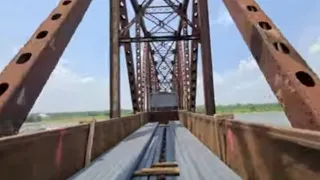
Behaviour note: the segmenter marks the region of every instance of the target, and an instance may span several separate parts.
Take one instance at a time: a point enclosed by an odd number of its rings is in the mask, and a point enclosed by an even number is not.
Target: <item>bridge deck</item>
[[[154,163],[159,162],[160,158],[161,149],[163,145],[162,141],[166,141],[165,146],[165,157],[166,161],[177,161],[180,171],[180,176],[165,178],[171,180],[175,179],[179,180],[196,179],[242,179],[228,167],[194,136],[178,122],[170,122],[168,126],[163,126],[156,123],[150,123],[142,127],[129,136],[114,148],[100,156],[88,167],[82,170],[69,179],[79,180],[84,179],[99,180],[104,179],[108,180],[113,179],[131,179],[134,171],[144,168],[150,167]],[[135,177],[134,180],[149,180],[156,179],[156,177]]]

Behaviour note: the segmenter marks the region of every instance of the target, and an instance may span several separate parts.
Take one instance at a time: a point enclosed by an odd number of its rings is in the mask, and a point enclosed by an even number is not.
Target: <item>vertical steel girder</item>
[[[148,7],[146,7],[147,15],[146,13],[143,17],[156,25],[150,30],[147,29],[143,19],[142,19],[141,23],[141,27],[143,32],[146,37],[141,39],[142,40],[152,41],[156,41],[157,39],[162,38],[161,40],[166,42],[175,41],[179,40],[179,38],[183,38],[183,39],[187,38],[191,40],[198,37],[189,37],[187,36],[181,37],[177,35],[177,31],[168,24],[179,15],[184,19],[183,11],[186,10],[188,0],[184,0],[182,4],[180,2],[177,4],[178,0],[174,3],[168,0],[162,0],[168,5],[164,6],[152,6],[152,9],[158,9],[157,14],[159,14],[158,10],[162,11],[162,8],[167,8],[163,14],[167,14],[165,18],[162,16],[157,17],[154,13],[148,11]],[[168,53],[161,52],[155,47],[159,44],[153,42],[148,44],[150,49],[153,53],[153,57],[158,59],[159,63],[155,66],[156,68],[158,83],[157,81],[158,90],[163,91],[172,91],[172,84],[173,86],[172,80],[173,76],[172,72],[172,65],[174,62],[171,63],[171,58],[172,52],[168,51]],[[131,0],[135,13],[138,14],[140,9],[145,6],[143,4],[139,4],[137,0]],[[168,38],[164,38],[156,35],[163,34],[161,33],[169,34]],[[140,39],[132,38],[127,41],[140,41]],[[150,44],[155,46],[153,50]],[[169,45],[171,47],[167,47],[167,50],[173,47]],[[172,9],[174,11],[168,11],[168,9]],[[166,32],[160,32],[161,29]],[[151,36],[154,38],[147,38]],[[156,59],[153,59],[154,63]],[[178,15],[173,15],[175,13]],[[161,69],[158,68],[161,67]],[[163,36],[164,37],[168,36]]]
[[[156,92],[158,88],[157,83],[157,75],[154,61],[152,61],[151,54],[150,52],[149,56],[150,66],[150,72],[151,90],[152,92]]]
[[[188,67],[186,62],[190,60],[188,59],[186,59],[184,55],[183,44],[184,46],[183,42],[179,42],[178,45],[178,49],[181,71],[180,69],[181,75],[181,80],[180,78],[181,87],[182,91],[180,99],[182,99],[182,105],[183,109],[187,110],[188,106],[188,87],[187,74],[188,76],[187,67]]]
[[[145,46],[145,54],[146,54],[145,56],[146,68],[145,72],[146,76],[145,81],[146,81],[145,85],[146,83],[146,111],[149,112],[150,110],[150,95],[152,87],[151,88],[152,84],[151,73],[151,68],[150,63],[151,65],[150,59],[151,61],[150,54],[149,48],[148,50],[146,43]]]
[[[177,69],[176,78],[177,89],[179,104],[179,109],[186,109],[183,103],[184,99],[184,86],[183,65],[183,55],[181,41],[179,41],[178,43],[177,41],[177,46],[176,61],[176,65]]]
[[[189,43],[188,41],[183,41],[181,45],[181,58],[183,59],[184,65],[183,63],[184,75],[183,82],[184,92],[184,98],[183,96],[185,103],[185,109],[190,110],[189,108],[190,106],[190,70],[190,60]],[[183,20],[182,25],[183,34],[188,34],[188,27],[186,22],[184,21]],[[193,40],[192,43],[194,42]]]
[[[120,32],[119,34],[120,20],[120,4],[118,0],[110,0],[110,23],[110,36],[110,118],[116,118],[121,116],[120,95],[120,49],[119,38]]]
[[[139,13],[139,8],[140,6],[137,0],[130,0],[134,11],[136,14]],[[141,24],[140,25],[142,30],[145,35],[149,34],[149,33],[147,29],[144,21],[141,17],[141,22],[140,22]],[[155,75],[156,83],[156,90],[160,90],[158,89],[160,88],[158,83],[157,76],[158,74],[156,70],[155,71],[156,77]],[[151,56],[152,58],[152,63],[153,61],[152,67],[156,68],[154,58],[155,57]],[[152,50],[152,48],[149,42],[148,44],[148,48],[151,52]]]
[[[188,75],[190,75],[189,79],[188,80],[190,92],[188,96],[189,100],[188,105],[188,110],[192,112],[195,112],[196,98],[197,78],[197,73],[198,53],[198,42],[196,41],[194,41],[190,44],[192,44],[191,49],[191,57],[190,70],[188,71]],[[199,18],[198,5],[197,0],[194,0],[193,2],[192,19],[193,25],[194,23],[197,28],[199,25]],[[192,34],[196,34],[200,33],[193,29],[192,32]]]
[[[146,93],[147,93],[146,89],[147,87],[146,82],[147,84],[146,77],[147,79],[146,75],[147,55],[147,48],[146,44],[143,43],[142,46],[143,49],[141,50],[144,52],[141,60],[141,76],[142,80],[141,87],[142,103],[142,111],[145,112],[146,110],[146,104],[147,98]]]
[[[318,97],[320,93],[320,80],[294,48],[286,39],[258,5],[254,0],[223,0],[237,26],[252,54],[270,86],[276,96],[284,109],[287,116],[293,127],[315,130],[320,130],[320,102]]]
[[[178,87],[177,91],[179,98],[179,109],[187,109],[187,101],[188,97],[187,84],[188,80],[187,79],[187,74],[186,70],[187,66],[188,68],[190,67],[189,54],[189,50],[185,51],[186,49],[190,49],[188,47],[189,42],[185,40],[184,44],[183,41],[178,41],[177,44],[176,64],[177,66],[177,83]],[[180,36],[181,30],[184,29],[183,34],[186,35],[188,34],[188,30],[186,22],[181,18],[177,32]],[[184,0],[182,4],[182,12],[187,18],[187,10],[189,3],[190,0]],[[184,46],[184,50],[182,49]]]
[[[139,42],[137,43],[136,44],[136,60],[137,74],[137,78],[138,96],[138,103],[140,112],[143,112],[144,99],[143,80],[142,75],[143,77],[142,69],[143,71],[142,66],[143,66],[142,63],[143,58],[141,58],[141,43]],[[140,18],[136,20],[136,32],[135,36],[139,38],[141,35],[141,28],[140,26],[141,18]]]
[[[134,114],[139,111],[138,102],[137,90],[135,77],[135,73],[133,57],[131,44],[127,43],[124,43],[123,45],[124,47],[126,60],[128,77],[130,88],[131,97],[133,112]],[[121,29],[122,29],[128,26],[129,22],[128,20],[128,16],[127,9],[126,0],[121,0],[120,3],[120,13]],[[123,35],[124,38],[129,38],[130,36],[129,31],[126,31]]]
[[[47,19],[43,22],[25,45],[17,54],[13,59],[6,67],[0,75],[0,136],[13,134],[18,132],[20,127],[26,119],[37,98],[55,67],[69,42],[72,36],[90,4],[92,0],[82,1],[78,0],[72,1],[66,0],[60,2],[56,8],[51,13]]]
[[[214,94],[213,82],[212,61],[211,53],[210,34],[209,21],[208,4],[207,0],[198,0],[198,5],[200,29],[201,29],[200,37],[201,49],[202,63],[203,77],[204,97],[206,113],[208,115],[214,115],[216,112]]]

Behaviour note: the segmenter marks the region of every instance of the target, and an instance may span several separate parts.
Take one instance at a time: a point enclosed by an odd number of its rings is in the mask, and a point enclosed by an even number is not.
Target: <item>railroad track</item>
[[[70,178],[75,180],[88,179],[107,179],[119,179],[148,180],[180,180],[210,179],[241,179],[191,133],[177,121],[173,121],[166,125],[155,123],[149,123],[139,129],[126,138],[115,147],[102,155],[94,161],[88,167],[83,169]]]

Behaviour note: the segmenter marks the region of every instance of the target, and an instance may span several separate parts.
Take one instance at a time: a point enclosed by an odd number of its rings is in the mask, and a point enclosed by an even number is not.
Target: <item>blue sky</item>
[[[33,111],[38,112],[71,111],[94,110],[109,109],[109,16],[109,0],[94,0],[84,18],[48,82],[34,106]],[[253,59],[221,0],[209,0],[212,52],[214,67],[214,71],[216,98],[217,104],[275,102],[276,100]],[[259,4],[287,38],[317,73],[320,73],[320,20],[320,0],[303,1],[299,0],[257,0]],[[21,46],[25,43],[40,24],[58,3],[57,0],[12,0],[2,2],[0,8],[0,20],[1,24],[0,33],[0,69],[4,68]],[[123,108],[131,108],[125,62],[121,61],[122,67],[121,100]],[[202,79],[199,68],[197,99],[197,104],[203,104]]]

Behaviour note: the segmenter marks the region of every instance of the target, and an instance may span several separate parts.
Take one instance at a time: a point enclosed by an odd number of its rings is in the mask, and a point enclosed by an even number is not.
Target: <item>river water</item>
[[[235,114],[235,118],[236,120],[240,120],[245,122],[260,123],[273,126],[282,127],[291,127],[290,123],[287,118],[284,112],[259,112],[257,113],[249,113],[239,114]]]
[[[291,127],[291,126],[284,113],[282,112],[261,112],[257,113],[247,113],[235,114],[235,119],[238,120],[246,122],[260,123],[279,127]],[[55,129],[70,126],[77,124],[77,122],[67,123],[46,122],[39,122],[35,123],[24,123],[20,130],[20,133],[27,133],[45,130]]]
[[[26,134],[24,133],[30,133],[39,131],[50,130],[56,129],[64,127],[66,127],[78,124],[77,122],[72,122],[68,123],[64,122],[65,123],[49,122],[36,122],[32,123],[24,123],[20,129],[20,133]]]

